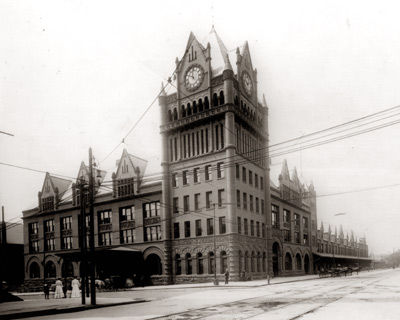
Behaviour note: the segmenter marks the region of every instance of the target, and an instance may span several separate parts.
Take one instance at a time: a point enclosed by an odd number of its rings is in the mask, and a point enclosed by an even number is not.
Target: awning
[[[334,254],[336,255],[325,253],[314,253],[312,254],[323,258],[340,259],[355,260],[368,261],[372,261],[372,258],[359,257],[355,256],[338,255]]]
[[[129,248],[128,247],[118,246],[120,247],[106,248],[95,248],[95,250],[94,254],[96,258],[96,259],[102,256],[121,254],[137,254],[142,253],[141,250]],[[65,259],[76,261],[80,261],[82,256],[82,254],[80,250],[76,250],[72,251],[69,251],[55,254],[58,256]],[[87,258],[90,255],[90,251],[91,250],[87,249],[86,254]],[[48,252],[49,255],[52,252]]]
[[[113,248],[107,249],[104,251],[112,251],[129,252],[141,252],[141,250],[129,248],[127,247],[115,247]]]

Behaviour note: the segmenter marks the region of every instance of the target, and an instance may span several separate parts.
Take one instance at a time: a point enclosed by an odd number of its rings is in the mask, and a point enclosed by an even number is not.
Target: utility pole
[[[5,292],[3,292],[3,276],[5,271],[5,267],[6,255],[5,253],[7,240],[6,233],[6,225],[4,211],[4,206],[2,206],[2,231],[0,245],[0,296],[0,302],[3,302],[3,294],[5,294]]]
[[[86,303],[85,291],[86,283],[86,212],[84,200],[84,189],[85,182],[83,178],[83,176],[80,180],[79,184],[80,196],[81,212],[80,223],[81,229],[80,227],[81,233],[81,269],[80,267],[81,273],[81,290],[82,290],[81,294],[82,304]]]
[[[93,183],[94,179],[93,175],[92,150],[93,149],[89,148],[89,171],[90,169],[89,176],[90,174],[89,181],[89,196],[90,228],[90,236],[89,240],[90,250],[90,276],[91,280],[90,284],[91,298],[91,304],[96,306],[96,299],[95,276],[95,268],[94,245],[94,210],[93,206],[94,200],[94,185]]]

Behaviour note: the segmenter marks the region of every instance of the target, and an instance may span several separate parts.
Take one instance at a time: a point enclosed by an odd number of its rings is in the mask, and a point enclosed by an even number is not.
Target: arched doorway
[[[33,262],[32,263],[30,266],[29,273],[31,279],[38,278],[40,278],[40,268],[38,264],[39,263]]]
[[[56,267],[53,261],[48,261],[45,266],[45,278],[56,278]]]
[[[272,250],[272,255],[273,273],[274,277],[276,277],[280,275],[279,263],[280,249],[279,245],[276,241],[273,245]]]
[[[296,270],[300,271],[302,268],[301,257],[299,253],[297,253],[296,256]]]
[[[65,261],[64,262],[62,266],[62,276],[63,278],[72,277],[74,276],[74,272],[73,265],[72,261],[67,261],[69,260]]]
[[[157,254],[150,254],[147,258],[145,262],[145,266],[146,266],[145,270],[147,270],[148,274],[151,275],[161,275],[162,273],[162,264],[161,260]]]
[[[288,251],[285,256],[285,270],[287,271],[291,271],[292,269],[292,257],[290,253]]]
[[[304,258],[304,268],[305,274],[309,274],[310,268],[310,263],[309,256],[306,254]]]

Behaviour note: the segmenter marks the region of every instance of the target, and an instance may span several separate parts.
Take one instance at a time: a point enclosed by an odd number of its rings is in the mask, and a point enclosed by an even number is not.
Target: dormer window
[[[118,180],[118,187],[117,185],[118,191],[118,197],[128,196],[134,194],[134,179],[132,178],[128,178],[130,179],[122,179]]]
[[[43,211],[47,211],[54,210],[54,196],[49,196],[51,197],[42,198],[41,201],[41,210]]]

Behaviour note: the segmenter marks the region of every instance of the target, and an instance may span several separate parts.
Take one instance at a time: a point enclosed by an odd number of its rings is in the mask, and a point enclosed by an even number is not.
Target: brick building
[[[223,278],[223,274],[228,268],[231,280],[239,280],[244,274],[247,279],[265,278],[269,275],[286,276],[312,273],[316,270],[313,252],[317,253],[321,242],[317,228],[316,195],[313,184],[306,186],[301,183],[295,171],[291,177],[285,161],[277,187],[270,179],[268,144],[268,108],[264,98],[260,102],[256,70],[253,65],[247,42],[234,52],[229,52],[213,28],[203,45],[191,32],[182,59],[176,59],[175,81],[171,84],[177,89],[167,95],[163,86],[159,99],[161,119],[160,133],[162,141],[162,173],[159,179],[146,179],[145,173],[147,162],[130,154],[124,150],[113,173],[94,169],[94,225],[96,276],[102,279],[114,276],[125,278],[144,277],[148,283],[163,284],[210,281]],[[82,162],[74,181],[46,174],[42,190],[38,195],[38,207],[23,212],[25,252],[25,283],[30,286],[40,286],[45,282],[53,282],[56,277],[68,278],[81,275],[81,247],[87,245],[89,234],[88,201],[87,188],[91,169]]]

